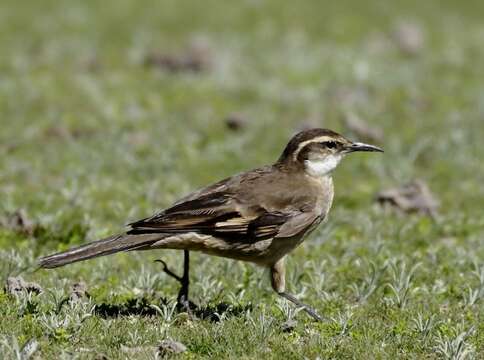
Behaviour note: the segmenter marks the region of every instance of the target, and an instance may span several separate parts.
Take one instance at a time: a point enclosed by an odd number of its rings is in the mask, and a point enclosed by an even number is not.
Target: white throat
[[[305,165],[307,173],[312,176],[317,177],[321,177],[325,176],[329,174],[337,167],[339,163],[342,159],[342,155],[338,154],[339,155],[331,155],[325,158],[326,159],[321,159],[305,160]]]

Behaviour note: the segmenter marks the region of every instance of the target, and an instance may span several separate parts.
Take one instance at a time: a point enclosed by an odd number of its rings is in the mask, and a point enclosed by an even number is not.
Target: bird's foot
[[[177,310],[180,312],[186,312],[191,315],[192,309],[196,309],[198,307],[194,303],[189,300],[188,295],[188,290],[189,280],[187,274],[184,274],[184,276],[180,276],[176,274],[171,270],[168,267],[165,261],[159,259],[154,261],[161,263],[163,267],[161,270],[169,276],[173,278],[181,284],[181,287],[177,297]]]
[[[198,306],[194,303],[188,299],[184,297],[179,295],[177,299],[177,308],[178,312],[186,312],[189,316],[193,315],[194,310],[196,312],[198,308]]]
[[[293,295],[289,293],[285,292],[279,292],[278,295],[290,301],[295,304],[295,305],[304,309],[308,315],[309,315],[314,319],[321,322],[325,319],[319,315],[313,308],[305,304],[299,300]]]

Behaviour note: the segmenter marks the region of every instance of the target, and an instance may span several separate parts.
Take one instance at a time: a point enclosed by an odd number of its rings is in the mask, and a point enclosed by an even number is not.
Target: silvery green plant
[[[26,291],[23,291],[15,293],[15,298],[17,309],[19,316],[24,316],[24,315],[36,312],[36,310],[39,304],[38,299],[38,294]]]
[[[243,303],[243,300],[246,294],[246,290],[242,288],[243,289],[238,289],[234,291],[228,291],[226,294],[229,304],[231,304],[235,306],[239,305]]]
[[[328,268],[328,260],[324,260],[320,262],[309,261],[305,263],[306,272],[309,278],[309,282],[306,281],[302,282],[305,286],[315,291],[318,298],[324,301],[329,301],[337,297],[336,293],[331,293],[325,290],[324,289],[330,286],[330,285],[334,280],[334,275],[330,272],[326,271],[326,268]]]
[[[176,301],[168,301],[168,302],[164,304],[160,304],[160,306],[153,304],[150,305],[150,308],[154,309],[161,317],[162,320],[164,324],[170,325],[174,323],[175,322],[177,313],[176,312],[176,308],[177,304]]]
[[[255,320],[253,314],[246,314],[246,321],[253,330],[252,335],[262,342],[264,342],[271,336],[274,331],[274,325],[273,327],[274,319],[272,316],[267,316],[265,310],[266,309],[262,309],[259,315]]]
[[[137,292],[152,294],[153,292],[158,287],[161,281],[160,274],[150,271],[146,266],[142,265],[140,272],[133,272],[128,278],[126,282],[125,288],[129,291],[133,291],[134,288]]]
[[[365,273],[364,277],[360,283],[353,283],[349,285],[350,288],[353,292],[358,302],[362,303],[366,302],[371,295],[377,290],[380,285],[380,280],[385,271],[387,267],[386,264],[380,267],[376,265],[372,260],[368,263],[369,269],[369,273]]]
[[[197,297],[201,300],[200,305],[206,304],[210,301],[216,301],[221,295],[224,289],[224,285],[222,281],[214,276],[206,276],[201,278],[200,278],[199,282],[195,285]]]
[[[39,343],[35,339],[31,339],[26,342],[22,347],[20,347],[17,338],[14,336],[5,336],[0,339],[0,353],[5,359],[28,360],[32,358],[37,351],[39,347]]]
[[[0,250],[0,280],[2,285],[4,284],[9,276],[15,276],[24,270],[29,268],[30,265],[34,262],[33,257],[32,251],[29,250],[25,251],[21,254],[14,250]]]
[[[427,341],[433,330],[439,325],[440,321],[438,321],[435,314],[425,317],[419,312],[416,317],[412,319],[413,326],[414,330],[422,336],[424,341]]]
[[[132,347],[141,346],[147,343],[147,341],[145,337],[140,333],[139,329],[135,328],[127,333],[128,340],[127,341],[125,345],[129,347]],[[135,318],[134,319],[135,321],[139,321]]]
[[[294,320],[298,313],[302,310],[304,310],[300,307],[295,307],[287,302],[288,301],[283,301],[282,299],[278,299],[276,303],[276,306],[283,316],[286,322],[288,322]]]
[[[83,302],[69,302],[64,306],[62,308],[60,312],[44,312],[38,316],[38,320],[42,327],[44,327],[46,331],[49,335],[55,335],[60,329],[64,329],[71,334],[79,330],[84,322],[84,321],[93,316],[96,306],[91,300]]]
[[[416,292],[420,289],[416,288],[412,288],[412,285],[415,272],[421,265],[421,263],[416,264],[407,270],[407,264],[403,261],[391,261],[389,265],[391,281],[386,283],[386,285],[391,291],[392,297],[386,299],[391,303],[396,305],[400,308],[404,308],[407,304],[410,298],[411,294]]]
[[[474,347],[465,341],[474,333],[475,328],[472,327],[467,330],[460,331],[455,337],[450,337],[439,334],[436,340],[435,350],[443,359],[452,360],[461,360],[474,359],[475,351]]]
[[[332,317],[331,318],[332,321],[337,324],[340,329],[340,335],[346,335],[348,332],[351,326],[351,320],[354,314],[353,310],[350,308],[348,308],[343,311],[338,313],[336,316]]]
[[[467,292],[463,294],[463,301],[465,306],[472,306],[479,302],[480,300],[484,298],[484,266],[480,266],[476,263],[474,263],[474,269],[472,272],[473,277],[477,278],[477,286],[473,287],[469,285],[467,287]]]

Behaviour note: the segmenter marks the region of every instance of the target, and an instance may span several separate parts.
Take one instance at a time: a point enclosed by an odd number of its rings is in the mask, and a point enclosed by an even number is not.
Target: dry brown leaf
[[[147,55],[145,59],[145,65],[154,67],[171,72],[181,72],[185,71],[200,72],[209,69],[211,64],[211,51],[205,42],[194,42],[186,51],[179,53],[165,53],[154,51]]]
[[[31,282],[27,282],[21,277],[9,277],[5,286],[5,291],[9,294],[14,295],[26,291],[26,292],[39,294],[43,292],[41,286],[36,283]]]
[[[76,128],[72,128],[61,125],[55,125],[46,128],[43,133],[43,136],[48,139],[54,139],[69,140],[89,137],[93,135],[94,133],[93,129],[74,127]]]
[[[150,142],[150,138],[148,133],[144,131],[135,131],[128,135],[128,136],[127,140],[129,144],[135,146],[135,147],[149,145]]]
[[[297,324],[297,323],[295,320],[291,319],[292,320],[288,320],[282,324],[281,328],[282,332],[289,333],[290,333],[296,328]]]
[[[248,119],[243,115],[238,113],[233,113],[226,117],[224,121],[228,129],[234,131],[238,131],[242,130],[247,127],[248,123]]]
[[[69,296],[69,301],[78,301],[83,298],[87,296],[89,296],[87,292],[87,286],[85,282],[81,281],[80,282],[74,283],[71,288],[71,292]]]
[[[0,226],[7,229],[12,230],[19,233],[28,235],[32,235],[35,229],[35,225],[32,220],[31,221],[24,209],[19,209],[12,213],[8,214],[0,219]]]
[[[425,38],[423,30],[420,26],[414,23],[410,22],[399,22],[395,27],[392,33],[392,38],[402,53],[409,55],[414,56],[421,52],[425,45]]]
[[[172,354],[179,354],[185,352],[187,349],[185,345],[179,342],[167,339],[162,341],[158,347],[158,354],[163,357]]]
[[[381,205],[388,204],[406,213],[417,212],[436,217],[439,202],[431,192],[427,184],[423,181],[418,179],[397,188],[394,188],[382,191],[377,195],[377,200]]]

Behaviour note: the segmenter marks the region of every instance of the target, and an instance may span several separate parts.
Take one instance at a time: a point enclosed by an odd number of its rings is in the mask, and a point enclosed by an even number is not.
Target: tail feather
[[[138,249],[148,246],[164,236],[161,234],[146,234],[140,235],[120,234],[90,243],[59,253],[44,257],[39,260],[39,264],[41,268],[54,268],[66,265],[72,263],[102,256],[113,254],[117,252]]]

